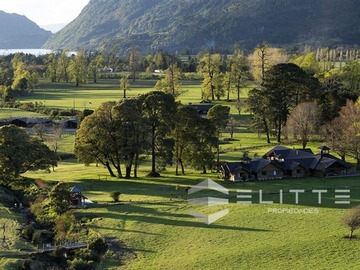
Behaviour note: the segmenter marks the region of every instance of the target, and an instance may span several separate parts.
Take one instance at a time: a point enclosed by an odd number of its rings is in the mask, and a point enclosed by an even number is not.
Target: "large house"
[[[231,162],[227,163],[222,166],[222,178],[232,181],[239,181],[260,180],[269,179],[292,178],[310,176],[323,176],[346,175],[351,172],[351,165],[348,163],[330,154],[330,149],[325,146],[319,147],[319,154],[314,154],[311,149],[292,149],[281,146],[277,146],[265,154],[264,158],[257,158],[251,159],[245,158],[239,162]]]

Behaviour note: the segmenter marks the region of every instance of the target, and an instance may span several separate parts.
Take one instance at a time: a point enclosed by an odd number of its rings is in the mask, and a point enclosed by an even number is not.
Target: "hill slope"
[[[41,48],[47,40],[51,35],[51,31],[46,31],[24,16],[16,14],[11,14],[0,11],[0,49],[24,49]]]
[[[140,47],[142,51],[151,51],[160,49],[184,51],[189,48],[195,52],[203,48],[213,47],[231,49],[235,42],[250,49],[265,40],[274,45],[312,44],[321,45],[355,44],[360,43],[360,6],[356,0],[181,0],[106,0],[91,0],[76,19],[47,42],[45,47],[50,49],[63,48],[74,49],[81,48],[118,47],[122,49],[129,48],[132,44]]]

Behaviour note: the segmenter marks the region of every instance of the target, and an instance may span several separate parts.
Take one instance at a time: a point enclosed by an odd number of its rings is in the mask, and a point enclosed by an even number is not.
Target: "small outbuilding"
[[[82,194],[82,190],[78,187],[75,186],[70,189],[71,193],[71,204],[74,206],[83,206],[85,203],[85,198]]]

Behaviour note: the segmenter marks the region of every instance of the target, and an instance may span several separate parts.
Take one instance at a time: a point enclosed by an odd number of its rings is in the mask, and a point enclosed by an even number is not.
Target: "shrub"
[[[113,202],[119,202],[119,198],[121,194],[119,191],[114,191],[110,193],[110,197],[115,201]]]
[[[90,261],[90,262],[85,261],[79,258],[76,258],[72,261],[68,261],[68,268],[66,269],[73,270],[85,270],[92,269],[93,265],[93,262]]]
[[[103,239],[99,238],[89,244],[89,249],[90,249],[101,255],[105,253],[107,251],[108,247],[108,246]]]
[[[341,219],[343,224],[348,227],[349,227],[350,231],[349,237],[350,239],[354,237],[354,231],[360,227],[360,206],[357,206],[350,209],[345,212]]]
[[[56,234],[56,238],[59,239],[65,239],[68,234],[72,231],[76,223],[76,219],[73,213],[69,211],[68,211],[57,218],[55,222],[55,227],[54,227]]]
[[[32,243],[34,244],[51,243],[54,239],[54,234],[53,232],[42,230],[44,231],[35,231],[33,234],[32,239]]]
[[[35,231],[34,227],[32,226],[34,225],[27,225],[23,228],[22,233],[22,237],[30,241],[33,239],[33,235]]]

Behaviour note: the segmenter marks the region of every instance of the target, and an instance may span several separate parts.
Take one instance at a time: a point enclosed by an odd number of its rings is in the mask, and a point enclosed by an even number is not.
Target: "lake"
[[[32,54],[37,56],[42,55],[48,54],[53,52],[52,50],[42,49],[0,49],[0,56],[3,55],[15,54],[16,53]]]

